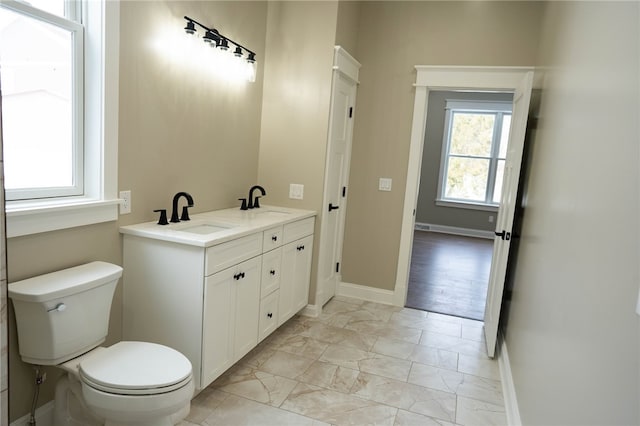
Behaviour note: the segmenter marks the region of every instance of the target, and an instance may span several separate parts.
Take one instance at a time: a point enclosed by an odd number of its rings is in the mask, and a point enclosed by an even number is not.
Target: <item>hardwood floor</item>
[[[478,320],[483,320],[492,254],[493,240],[422,231],[414,231],[414,238],[406,306],[422,310]]]

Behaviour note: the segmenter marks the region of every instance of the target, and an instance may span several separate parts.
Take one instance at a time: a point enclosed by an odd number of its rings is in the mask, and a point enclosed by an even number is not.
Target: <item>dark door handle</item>
[[[502,232],[494,232],[496,236],[502,237],[500,238],[503,240],[507,240],[507,241],[511,239],[511,233],[504,230],[500,231]]]
[[[339,209],[339,206],[335,206],[331,204],[333,203],[329,203],[328,210],[330,213],[333,210]]]

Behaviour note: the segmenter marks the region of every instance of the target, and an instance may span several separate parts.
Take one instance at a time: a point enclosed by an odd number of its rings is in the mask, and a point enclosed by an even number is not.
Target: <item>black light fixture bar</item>
[[[225,40],[231,43],[236,47],[235,52],[238,52],[238,48],[247,52],[247,62],[255,62],[256,53],[243,45],[219,33],[219,31],[214,28],[210,28],[191,18],[185,15],[184,18],[187,22],[187,26],[185,27],[185,31],[189,34],[195,34],[196,32],[195,25],[199,26],[205,31],[205,35],[213,37],[207,37],[212,41],[216,41],[216,45],[219,45],[221,40]],[[218,37],[218,40],[215,38]]]

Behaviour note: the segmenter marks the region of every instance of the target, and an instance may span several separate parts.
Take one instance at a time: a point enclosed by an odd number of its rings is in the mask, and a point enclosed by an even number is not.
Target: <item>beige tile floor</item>
[[[481,322],[335,296],[326,306],[318,318],[296,316],[277,330],[193,400],[190,414],[180,426],[249,425],[455,425],[474,426],[507,424],[497,362],[486,357]]]

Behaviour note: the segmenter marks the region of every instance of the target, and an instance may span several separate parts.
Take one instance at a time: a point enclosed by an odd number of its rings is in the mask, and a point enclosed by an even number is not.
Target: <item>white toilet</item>
[[[124,341],[105,348],[99,346],[106,338],[113,295],[123,269],[119,266],[103,262],[94,262],[8,284],[9,296],[13,302],[16,317],[19,351],[23,361],[31,364],[56,366],[68,372],[56,384],[54,425],[100,425],[113,426],[132,425],[157,426],[178,424],[189,412],[191,399],[194,392],[191,363],[183,354],[171,348],[153,343]]]

